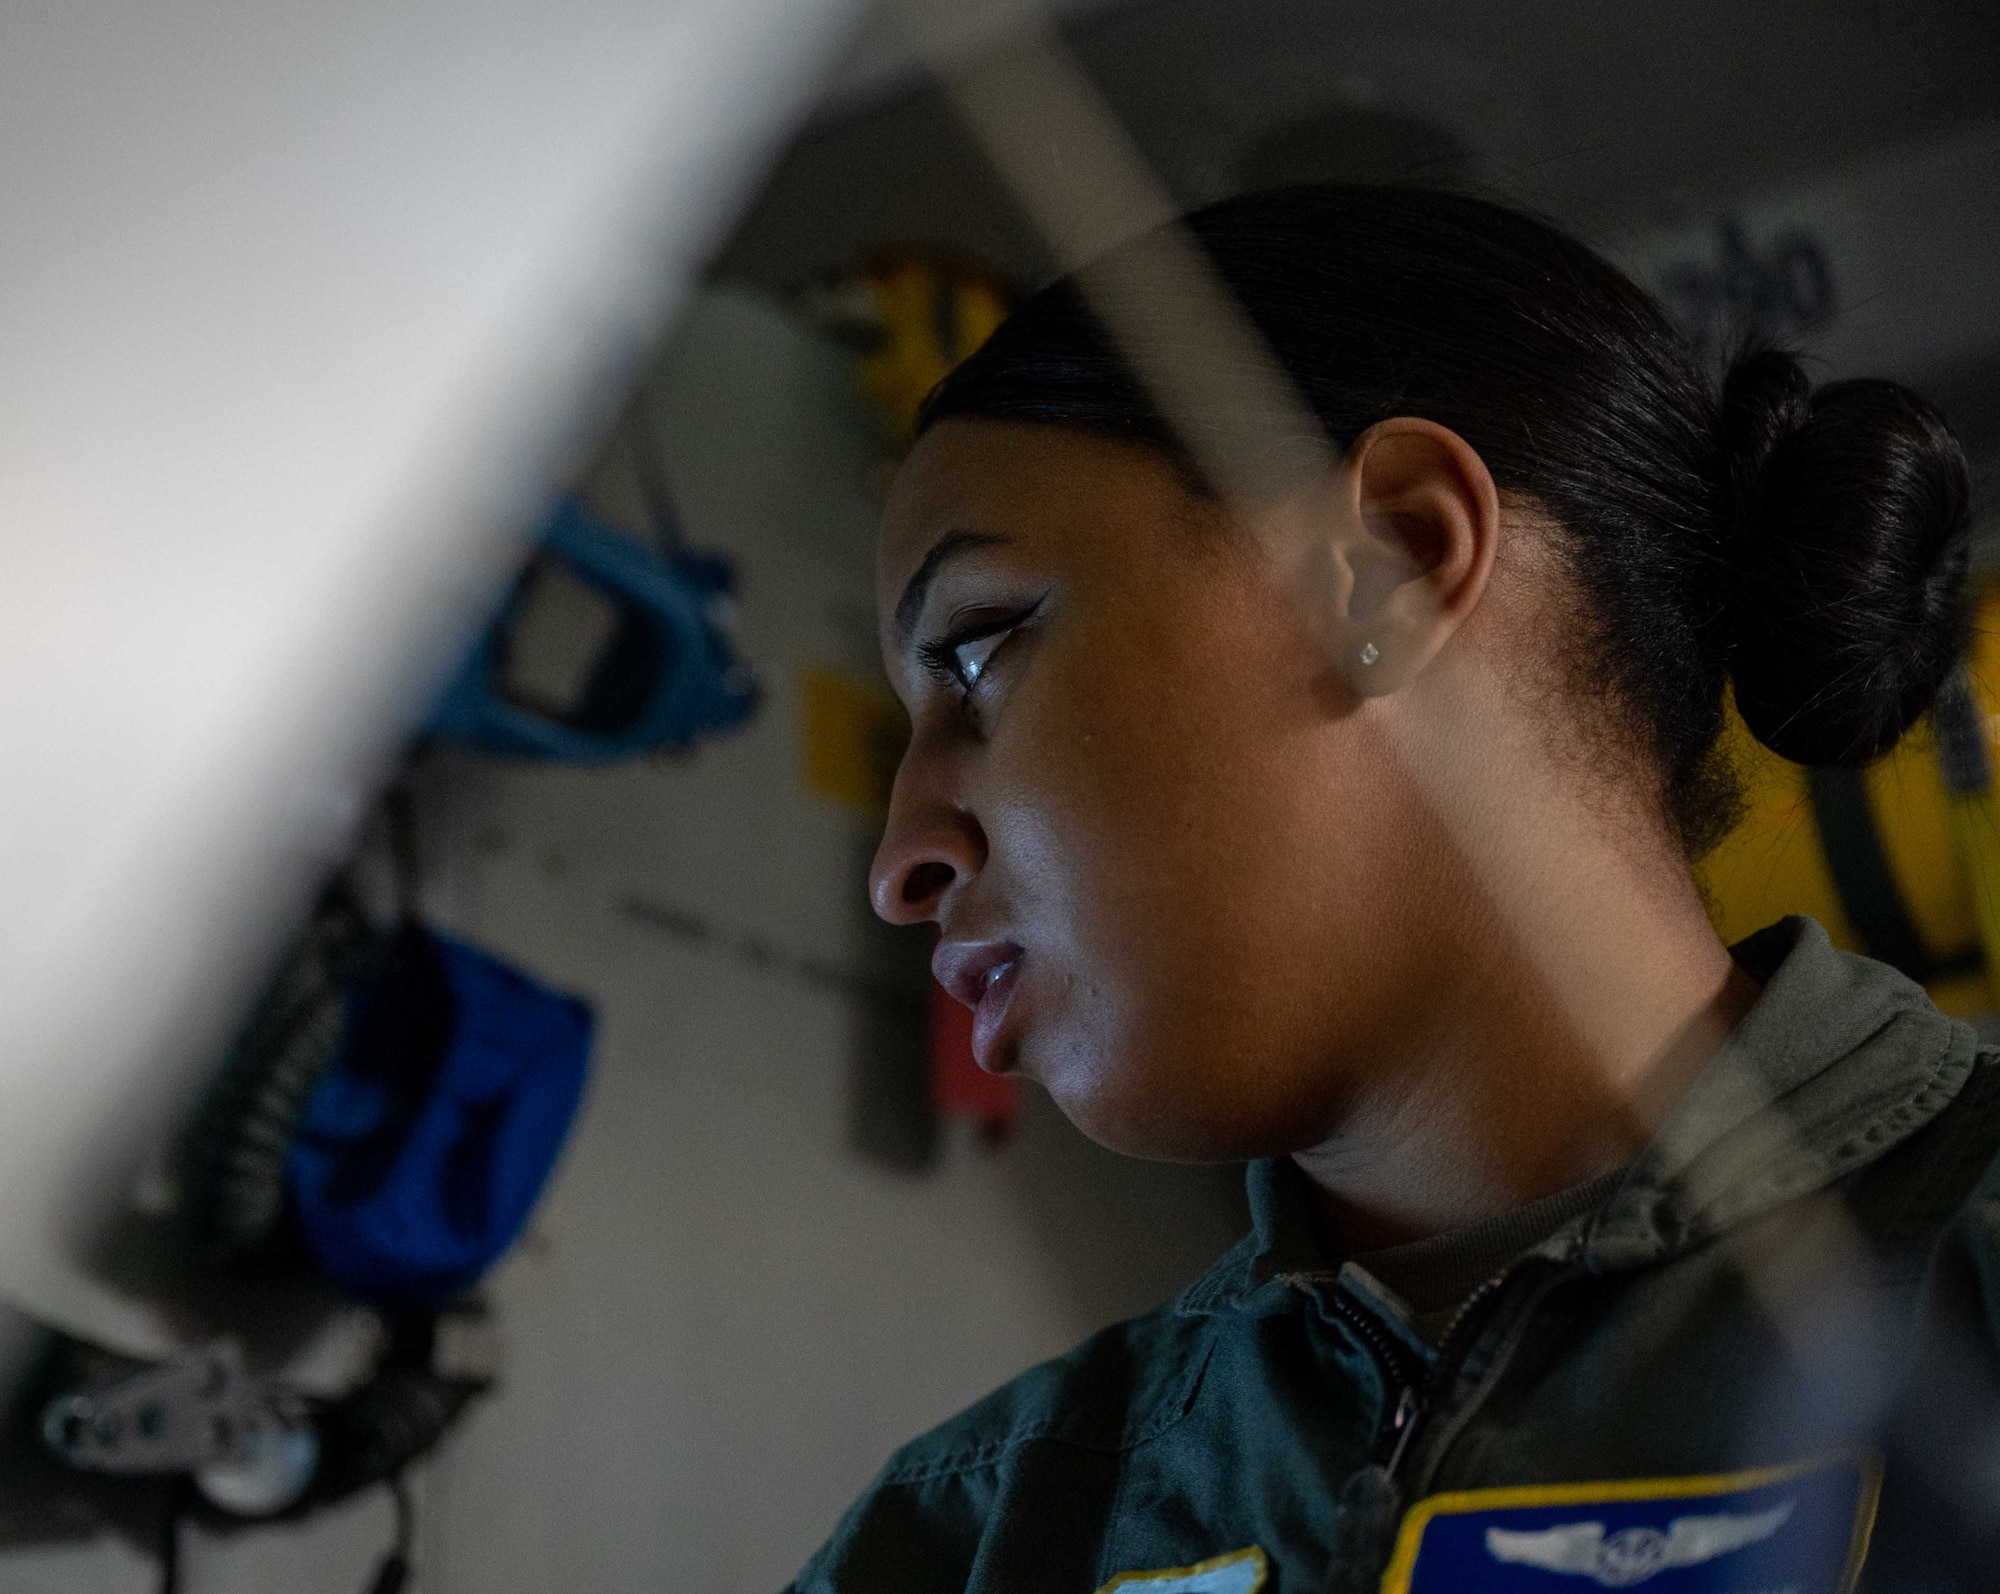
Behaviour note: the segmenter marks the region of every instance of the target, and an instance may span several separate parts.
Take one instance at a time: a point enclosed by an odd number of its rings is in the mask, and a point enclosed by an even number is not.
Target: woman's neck
[[[1668,981],[1659,969],[1602,972],[1606,988],[1617,987],[1631,999],[1622,1046],[1585,1045],[1548,1004],[1508,1003],[1511,1021],[1494,1011],[1483,1022],[1435,1028],[1422,1047],[1400,1053],[1393,1070],[1396,1084],[1366,1094],[1330,1139],[1294,1155],[1315,1189],[1323,1232],[1343,1253],[1375,1249],[1436,1235],[1512,1211],[1625,1166],[1641,1152],[1664,1117],[1758,996],[1758,987],[1724,955],[1705,981]]]
[[[1759,994],[1757,986],[1729,958],[1670,839],[1642,814],[1608,815],[1602,802],[1538,760],[1518,737],[1465,734],[1423,739],[1404,732],[1404,762],[1412,770],[1412,797],[1436,819],[1430,847],[1451,860],[1435,876],[1419,986],[1410,991],[1394,1041],[1373,1061],[1333,1136],[1295,1157],[1318,1191],[1325,1231],[1349,1251],[1402,1243],[1495,1216],[1609,1172],[1633,1159]]]

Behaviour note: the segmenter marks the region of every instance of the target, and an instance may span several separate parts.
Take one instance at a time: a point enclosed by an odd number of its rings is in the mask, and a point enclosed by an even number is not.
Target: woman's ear
[[[1335,587],[1346,596],[1329,638],[1342,674],[1361,696],[1383,696],[1416,677],[1435,657],[1484,596],[1496,552],[1500,525],[1498,492],[1482,459],[1458,434],[1432,421],[1402,416],[1377,423],[1355,439],[1338,467],[1331,562],[1342,574]]]

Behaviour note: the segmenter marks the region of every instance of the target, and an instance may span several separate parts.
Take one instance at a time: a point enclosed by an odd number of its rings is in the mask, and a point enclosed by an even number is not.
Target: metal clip
[[[240,1514],[260,1515],[285,1508],[303,1493],[318,1465],[318,1438],[302,1400],[292,1391],[248,1376],[240,1344],[225,1337],[101,1388],[58,1395],[43,1410],[41,1433],[56,1456],[79,1470],[125,1475],[189,1473],[213,1503]]]

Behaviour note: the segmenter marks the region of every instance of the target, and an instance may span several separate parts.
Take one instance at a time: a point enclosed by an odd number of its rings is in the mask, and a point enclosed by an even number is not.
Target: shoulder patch
[[[1129,1571],[1117,1575],[1099,1589],[1096,1594],[1111,1594],[1118,1590],[1132,1590],[1134,1594],[1255,1594],[1266,1585],[1269,1564],[1261,1547],[1253,1546],[1189,1566],[1149,1571]]]
[[[1595,1589],[1643,1588],[1652,1594],[1852,1594],[1873,1526],[1880,1481],[1880,1461],[1870,1452],[1732,1474],[1474,1490],[1436,1495],[1415,1504],[1404,1519],[1380,1594],[1594,1594]]]

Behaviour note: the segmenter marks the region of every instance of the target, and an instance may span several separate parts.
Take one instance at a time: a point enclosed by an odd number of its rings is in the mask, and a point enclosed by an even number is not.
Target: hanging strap
[[[1934,714],[1940,771],[1947,798],[1952,846],[1973,906],[1989,982],[2000,991],[2000,816],[1996,816],[1986,716],[1967,673],[1961,668],[1940,693]]]
[[[1983,962],[1977,949],[1944,960],[1933,957],[1909,916],[1886,855],[1861,772],[1851,769],[1808,769],[1808,792],[1829,870],[1844,913],[1867,954],[1921,983],[1980,971]]]

